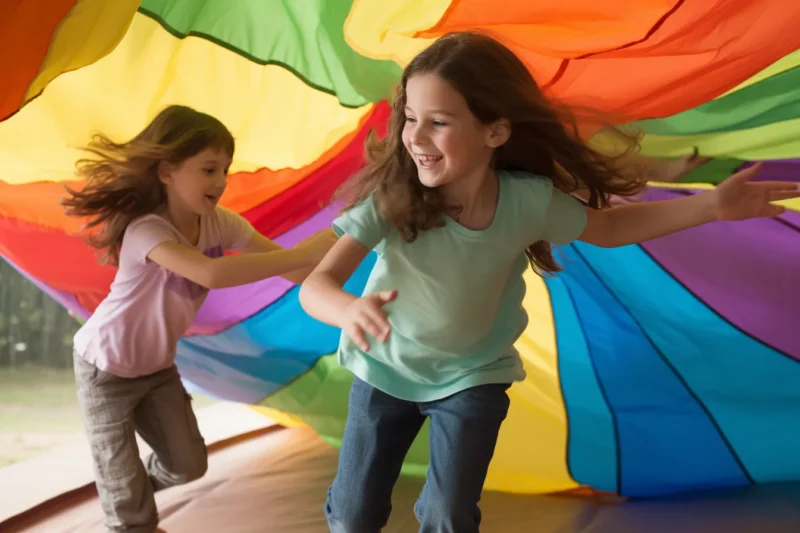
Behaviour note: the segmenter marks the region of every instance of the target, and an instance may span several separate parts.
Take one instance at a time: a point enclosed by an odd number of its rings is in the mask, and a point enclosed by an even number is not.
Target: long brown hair
[[[414,58],[405,69],[394,101],[387,135],[381,140],[371,131],[366,148],[367,166],[339,190],[339,196],[348,199],[351,207],[362,202],[372,195],[381,216],[401,232],[405,240],[412,242],[420,232],[443,224],[442,217],[446,207],[436,189],[426,187],[419,181],[415,164],[403,145],[402,136],[405,122],[406,86],[412,76],[430,73],[438,75],[463,95],[472,114],[482,123],[489,124],[504,118],[511,123],[510,139],[494,153],[494,167],[499,170],[519,170],[551,179],[557,188],[568,193],[582,192],[588,205],[594,208],[607,207],[610,194],[626,196],[639,192],[643,183],[623,161],[638,145],[636,136],[614,128],[607,128],[606,138],[614,141],[619,154],[613,155],[593,149],[582,139],[575,113],[547,99],[524,64],[509,49],[489,36],[472,31],[451,33],[440,38]],[[525,251],[531,265],[538,273],[560,271],[548,242],[540,241],[530,245]],[[585,110],[582,116],[601,124],[600,114]]]
[[[209,147],[223,150],[232,158],[236,143],[231,133],[218,119],[185,106],[173,105],[164,109],[137,135],[127,142],[117,143],[102,134],[95,134],[84,149],[97,157],[81,159],[76,163],[77,174],[86,180],[82,190],[67,189],[68,196],[61,201],[68,216],[89,217],[86,228],[90,230],[97,227],[101,231],[88,233],[87,240],[92,246],[105,251],[102,260],[117,266],[124,232],[130,222],[139,217],[153,212],[165,205],[167,199],[164,187],[158,176],[158,167],[162,160],[177,165]]]

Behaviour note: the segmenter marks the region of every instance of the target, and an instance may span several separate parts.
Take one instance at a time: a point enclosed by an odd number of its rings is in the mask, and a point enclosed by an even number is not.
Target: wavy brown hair
[[[606,128],[606,139],[613,141],[618,153],[610,156],[611,150],[597,151],[582,139],[575,113],[547,99],[524,64],[506,47],[489,36],[476,32],[457,32],[444,35],[414,58],[405,69],[394,101],[387,135],[382,140],[370,131],[366,148],[367,166],[338,191],[338,196],[349,201],[349,209],[373,195],[380,216],[401,232],[405,240],[413,243],[418,233],[443,224],[442,216],[447,208],[436,188],[427,188],[419,181],[416,167],[401,140],[405,123],[406,87],[411,76],[432,73],[438,75],[463,95],[472,114],[484,125],[501,119],[510,121],[510,139],[494,153],[494,168],[500,170],[519,170],[551,179],[557,188],[565,192],[580,194],[592,208],[607,208],[610,194],[625,196],[637,193],[643,185],[643,178],[633,171],[627,157],[638,145],[636,136],[614,128]],[[525,252],[533,269],[539,273],[560,271],[547,241],[532,242]],[[602,124],[599,113],[585,110],[582,119]]]
[[[105,251],[101,261],[115,265],[119,263],[119,253],[125,230],[131,221],[139,217],[156,211],[166,204],[167,199],[164,187],[158,176],[158,165],[164,161],[177,165],[209,147],[220,149],[233,158],[235,142],[231,132],[216,118],[185,106],[173,105],[164,109],[137,135],[127,142],[117,143],[102,134],[96,134],[84,149],[97,157],[80,159],[76,164],[78,176],[85,180],[83,188],[79,190],[67,189],[68,196],[61,201],[68,216],[89,217],[86,229],[98,228],[100,232],[90,232],[86,238],[92,246]]]

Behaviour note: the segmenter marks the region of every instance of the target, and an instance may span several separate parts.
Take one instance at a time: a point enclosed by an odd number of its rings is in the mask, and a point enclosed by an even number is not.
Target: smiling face
[[[208,147],[177,165],[165,165],[162,170],[161,180],[165,185],[169,204],[173,206],[178,205],[196,215],[207,215],[213,213],[227,185],[227,179],[231,158],[225,151],[212,147]]]
[[[425,186],[435,188],[457,182],[477,172],[485,172],[489,165],[496,142],[492,142],[492,128],[479,122],[469,109],[463,96],[438,75],[428,73],[412,76],[406,84],[405,124],[402,133],[402,142],[417,166],[419,180]]]

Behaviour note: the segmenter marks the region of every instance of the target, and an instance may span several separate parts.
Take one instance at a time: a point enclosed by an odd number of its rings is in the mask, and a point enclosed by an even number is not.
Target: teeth
[[[418,155],[417,154],[417,158],[420,164],[427,167],[441,160],[442,156]]]

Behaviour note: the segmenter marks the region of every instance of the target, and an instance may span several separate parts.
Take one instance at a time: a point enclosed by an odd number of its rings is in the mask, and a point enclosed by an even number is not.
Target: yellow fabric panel
[[[710,190],[714,188],[714,185],[705,183],[672,183],[648,182],[649,186],[679,189],[700,190]],[[783,206],[791,210],[800,212],[800,198],[796,198],[792,199],[784,200],[772,202],[776,205]]]
[[[541,493],[568,490],[579,486],[570,476],[566,465],[567,447],[567,418],[560,385],[554,323],[548,292],[543,280],[530,269],[525,272],[527,291],[523,304],[529,315],[529,324],[516,346],[520,352],[527,374],[527,379],[510,387],[511,408],[502,428],[493,460],[484,486],[489,490],[498,490],[523,493]]]
[[[61,181],[73,178],[74,161],[83,154],[77,148],[88,141],[92,132],[99,130],[117,139],[128,139],[137,133],[164,106],[174,103],[188,105],[216,116],[230,128],[237,140],[237,153],[231,172],[262,169],[299,168],[310,164],[346,134],[358,128],[359,122],[372,106],[350,109],[340,106],[335,96],[310,88],[286,69],[275,65],[262,66],[211,42],[197,38],[177,39],[150,18],[137,13],[126,36],[114,51],[94,64],[56,78],[43,94],[10,119],[0,124],[0,179],[12,184],[44,180]]]
[[[383,0],[354,0],[350,13],[344,25],[345,40],[355,50],[362,55],[378,59],[390,59],[404,67],[421,51],[432,43],[434,39],[414,38],[417,32],[433,27],[441,18],[451,4],[451,0],[394,0],[390,2]]]
[[[307,425],[294,415],[263,406],[255,405],[249,405],[248,407],[263,416],[284,427],[290,428],[291,427],[303,427]]]
[[[123,38],[139,6],[139,0],[115,0],[111,2],[104,0],[79,0],[61,23],[54,36],[38,75],[31,84],[26,95],[26,100],[32,98],[42,91],[50,82],[62,73],[72,71],[91,64],[110,53]]]
[[[800,155],[800,119],[795,119],[744,130],[684,136],[672,136],[646,135],[641,144],[643,154],[660,157],[677,157],[691,152],[693,146],[697,147],[704,156],[736,158],[746,160],[762,160],[796,158]]]

